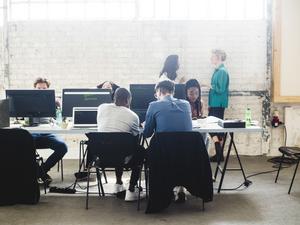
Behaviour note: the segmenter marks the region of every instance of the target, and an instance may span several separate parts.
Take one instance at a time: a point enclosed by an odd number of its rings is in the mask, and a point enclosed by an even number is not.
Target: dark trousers
[[[116,167],[115,170],[115,172],[117,180],[122,178],[123,172],[123,168],[129,168],[132,170],[130,180],[130,184],[129,188],[133,187],[136,185],[139,178],[140,170],[140,165],[142,165],[144,160],[146,156],[146,151],[144,147],[140,146],[139,146],[138,150],[127,163],[120,167]],[[89,151],[87,148],[87,167],[92,160],[92,157],[90,153],[89,155]]]
[[[139,146],[139,148],[137,152],[130,160],[125,166],[126,167],[131,168],[132,171],[131,172],[130,183],[129,188],[134,188],[135,184],[136,186],[139,178],[140,172],[140,169],[141,171],[140,165],[142,165],[145,158],[146,152],[146,151],[143,146]],[[115,168],[116,172],[116,176],[117,178],[121,178],[123,173],[123,167],[117,167],[119,168]]]
[[[224,119],[224,114],[225,108],[221,107],[210,107],[209,110],[209,112],[208,116],[212,116],[222,119]],[[224,133],[210,133],[210,135],[211,137],[216,136],[218,136],[219,140],[224,136]]]
[[[54,151],[48,158],[45,162],[43,168],[46,173],[58,162],[60,161],[67,152],[67,147],[64,141],[56,136],[52,134],[32,134],[34,141],[36,149],[51,149]]]

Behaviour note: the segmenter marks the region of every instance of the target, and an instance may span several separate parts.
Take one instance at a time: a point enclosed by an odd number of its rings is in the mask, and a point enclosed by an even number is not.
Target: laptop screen
[[[76,109],[75,108],[74,113],[73,122],[74,126],[97,126],[97,109],[93,110],[92,109],[90,110],[82,109],[84,110]]]

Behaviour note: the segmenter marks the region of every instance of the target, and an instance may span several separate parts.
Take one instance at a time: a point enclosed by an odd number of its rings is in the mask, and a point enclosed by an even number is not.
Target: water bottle
[[[245,112],[245,119],[246,127],[250,127],[251,125],[251,109],[248,107]]]
[[[62,126],[61,125],[63,121],[62,120],[62,112],[59,106],[56,110],[56,122],[58,126]]]

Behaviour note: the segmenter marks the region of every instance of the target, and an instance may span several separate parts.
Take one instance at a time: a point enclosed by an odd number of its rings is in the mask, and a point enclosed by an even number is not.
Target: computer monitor
[[[154,96],[155,92],[154,87],[155,89],[155,84],[130,84],[130,91],[132,95],[131,108],[139,117],[141,122],[145,121],[145,116],[150,102],[155,101],[157,100]],[[175,90],[174,97],[180,99],[186,99],[185,84],[175,84]]]
[[[30,90],[21,90],[11,89],[6,91],[6,98],[9,99],[9,113],[10,117],[31,117],[29,118],[36,117],[55,117],[56,113],[55,95],[55,91],[47,89],[48,90],[36,90],[38,89]]]
[[[63,89],[62,98],[62,115],[65,117],[72,117],[73,109],[73,107],[97,107],[102,104],[105,103],[111,103],[112,101],[111,91],[108,89],[79,89],[75,88],[77,89]]]

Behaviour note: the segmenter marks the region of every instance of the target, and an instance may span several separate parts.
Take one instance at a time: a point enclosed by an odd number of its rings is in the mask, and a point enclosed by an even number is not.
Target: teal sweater
[[[212,76],[211,83],[211,88],[209,92],[209,107],[220,107],[227,108],[228,106],[228,99],[229,89],[228,91],[229,83],[229,77],[228,72],[222,63],[214,72]]]

